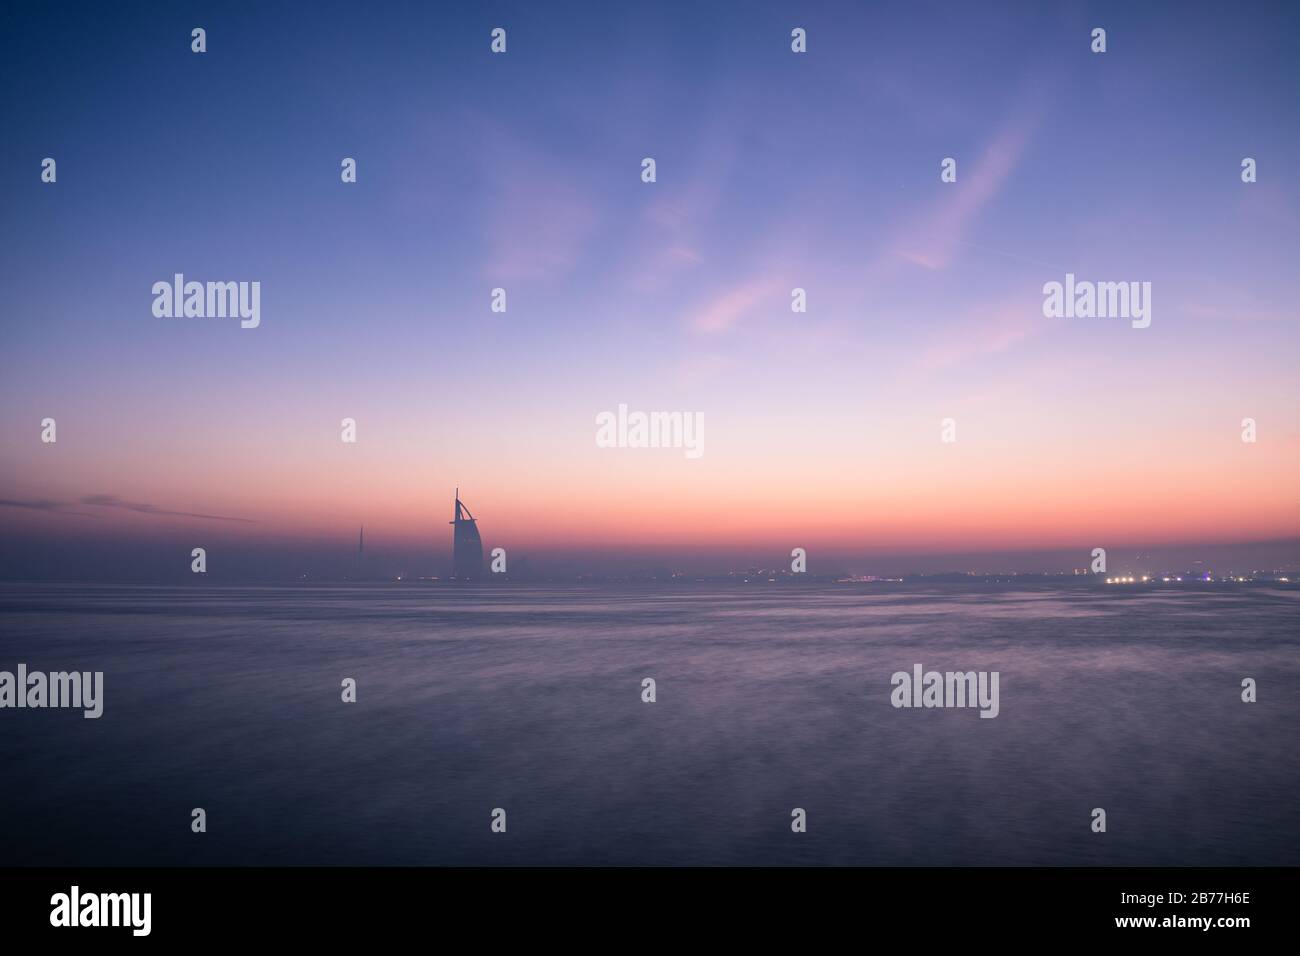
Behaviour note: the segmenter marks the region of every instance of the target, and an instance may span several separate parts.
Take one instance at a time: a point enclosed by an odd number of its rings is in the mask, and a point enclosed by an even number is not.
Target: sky
[[[446,571],[454,488],[479,518],[484,543],[556,568],[588,570],[650,564],[708,569],[777,565],[802,546],[815,566],[866,573],[963,566],[963,554],[1031,570],[1083,567],[1093,547],[1300,564],[1297,344],[1300,235],[1295,4],[547,3],[454,4],[45,4],[6,7],[0,21],[0,326],[0,577],[188,564],[189,545],[215,542],[227,570],[282,577],[353,552],[359,526],[387,570]],[[197,281],[260,281],[261,322],[154,316],[152,286],[178,273]],[[1151,320],[1044,317],[1043,286],[1070,273],[1082,280],[1151,282]],[[702,416],[704,451],[597,446],[596,416],[619,407]],[[191,53],[192,28],[207,30],[207,53]],[[807,53],[791,52],[792,28],[807,30]],[[940,182],[943,158],[957,159],[957,182]],[[357,160],[357,182],[340,181],[342,158]],[[492,28],[506,29],[506,53],[490,52]],[[41,182],[43,158],[57,159],[57,182]],[[1242,158],[1256,159],[1258,181],[1242,183]],[[1107,30],[1106,53],[1091,52],[1093,27]],[[807,312],[791,312],[793,288],[806,289]],[[492,289],[506,289],[506,312],[491,311]],[[57,442],[40,440],[45,417],[57,421]],[[356,443],[339,438],[347,417],[357,421]],[[655,158],[656,182],[642,181],[643,158]]]

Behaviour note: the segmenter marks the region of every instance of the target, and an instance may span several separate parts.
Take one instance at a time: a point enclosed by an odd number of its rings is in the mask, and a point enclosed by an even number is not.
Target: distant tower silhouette
[[[454,526],[453,541],[453,578],[461,580],[475,579],[482,576],[483,556],[481,539],[476,524],[476,520],[459,499],[457,487],[455,497],[455,506],[454,519],[450,523]]]

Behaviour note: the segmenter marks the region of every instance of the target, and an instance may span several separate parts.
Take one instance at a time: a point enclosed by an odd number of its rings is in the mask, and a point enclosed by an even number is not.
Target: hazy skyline
[[[307,555],[347,554],[364,523],[368,552],[434,574],[449,561],[452,488],[480,518],[484,545],[567,568],[772,566],[798,545],[816,567],[883,573],[961,568],[954,555],[1019,555],[1025,569],[1082,567],[1091,547],[1276,566],[1300,555],[1297,317],[1300,202],[1288,162],[1300,146],[1294,115],[1296,9],[1289,5],[1023,4],[976,8],[964,4],[668,5],[599,11],[576,5],[489,4],[470,10],[410,4],[364,19],[348,4],[321,4],[306,18],[284,10],[174,6],[129,26],[111,9],[57,6],[10,11],[0,47],[6,141],[0,152],[5,347],[0,354],[0,577],[114,561],[144,570],[200,544],[238,555],[249,576],[291,576]],[[595,447],[595,416],[620,405],[703,414],[706,453]],[[1153,323],[1043,317],[1043,285],[1065,278],[1152,283]],[[200,281],[260,281],[262,322],[153,316],[151,286],[178,273]],[[508,53],[489,53],[489,30],[507,28]],[[1108,52],[1090,53],[1089,30],[1107,29]],[[958,159],[958,182],[938,181],[943,157]],[[807,289],[808,313],[790,312],[791,288]],[[192,27],[207,29],[208,52],[190,53]],[[808,30],[808,53],[790,53],[794,26]],[[1259,182],[1240,181],[1242,157],[1258,160]],[[40,182],[42,158],[58,159],[58,182]],[[358,443],[340,442],[340,419],[356,419]],[[58,420],[58,443],[39,441],[44,417]],[[342,158],[357,159],[357,183],[340,183]],[[956,419],[958,441],[940,443],[940,421]],[[1258,442],[1240,441],[1244,417],[1258,421]],[[489,311],[495,287],[507,289],[508,311]],[[657,182],[639,178],[645,156],[657,159]]]

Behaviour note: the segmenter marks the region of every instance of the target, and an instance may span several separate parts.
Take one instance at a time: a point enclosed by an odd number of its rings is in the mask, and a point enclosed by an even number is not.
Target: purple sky
[[[188,542],[219,541],[251,572],[283,575],[351,543],[361,523],[393,566],[437,572],[446,561],[453,487],[482,515],[485,542],[584,570],[657,564],[719,568],[773,564],[798,545],[837,567],[881,573],[1004,553],[1029,566],[1081,566],[1093,546],[1255,562],[1261,551],[1232,544],[1282,540],[1270,564],[1297,558],[1297,242],[1295,4],[851,4],[485,4],[447,9],[414,3],[383,16],[349,4],[319,4],[308,17],[284,9],[177,4],[144,18],[97,6],[40,5],[8,12],[0,44],[3,348],[0,352],[0,575],[24,575],[38,550],[48,576],[98,560],[151,568]],[[667,449],[598,449],[594,416],[619,406],[703,414],[707,452],[697,461]],[[261,282],[261,324],[154,317],[150,287],[180,271],[189,279]],[[1152,320],[1044,318],[1042,286],[1065,278],[1152,283]],[[489,53],[489,30],[507,28],[508,53]],[[208,53],[189,52],[192,27],[207,29]],[[342,418],[357,419],[358,443],[339,442]],[[807,29],[808,53],[791,53],[791,28]],[[341,158],[357,159],[358,182],[340,182]],[[58,160],[57,183],[39,181],[44,156]],[[39,441],[44,417],[58,420],[57,444]],[[957,158],[957,182],[940,183],[942,158]],[[1092,28],[1107,29],[1107,53],[1089,51]],[[791,313],[792,288],[807,289],[808,312]],[[1242,158],[1257,159],[1258,182],[1241,182]],[[507,289],[508,312],[489,311],[495,287]],[[956,420],[958,442],[940,443],[942,419]],[[1258,442],[1241,442],[1243,418],[1257,421]],[[657,182],[640,181],[645,156],[657,160]]]

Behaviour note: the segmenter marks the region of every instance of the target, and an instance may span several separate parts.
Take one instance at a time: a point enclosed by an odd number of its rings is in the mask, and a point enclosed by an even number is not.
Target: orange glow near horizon
[[[248,540],[340,538],[365,525],[370,541],[439,546],[449,531],[454,486],[479,520],[486,545],[523,549],[616,551],[703,549],[759,550],[797,546],[837,551],[952,552],[1090,547],[1103,541],[1142,544],[1233,542],[1300,537],[1300,513],[1291,479],[1295,457],[1289,445],[1224,444],[1215,457],[1193,457],[1191,435],[1150,448],[1139,442],[1111,446],[1107,458],[1091,455],[1086,445],[1002,444],[991,434],[960,435],[957,444],[944,445],[935,434],[890,446],[897,456],[872,462],[868,447],[825,456],[831,463],[812,468],[786,459],[764,469],[761,458],[718,438],[703,458],[688,462],[680,451],[558,447],[542,458],[490,467],[485,450],[454,472],[436,457],[401,448],[391,461],[384,450],[326,446],[312,458],[304,448],[276,457],[265,470],[222,469],[218,455],[179,459],[169,471],[138,474],[122,456],[60,471],[58,481],[40,491],[43,498],[72,502],[110,488],[127,503],[147,502],[154,511],[86,504],[67,506],[79,515],[8,509],[11,525],[68,534],[138,533],[173,528],[201,528],[210,536]],[[93,472],[97,484],[84,487],[69,476]],[[187,516],[195,514],[240,518],[239,522]]]

